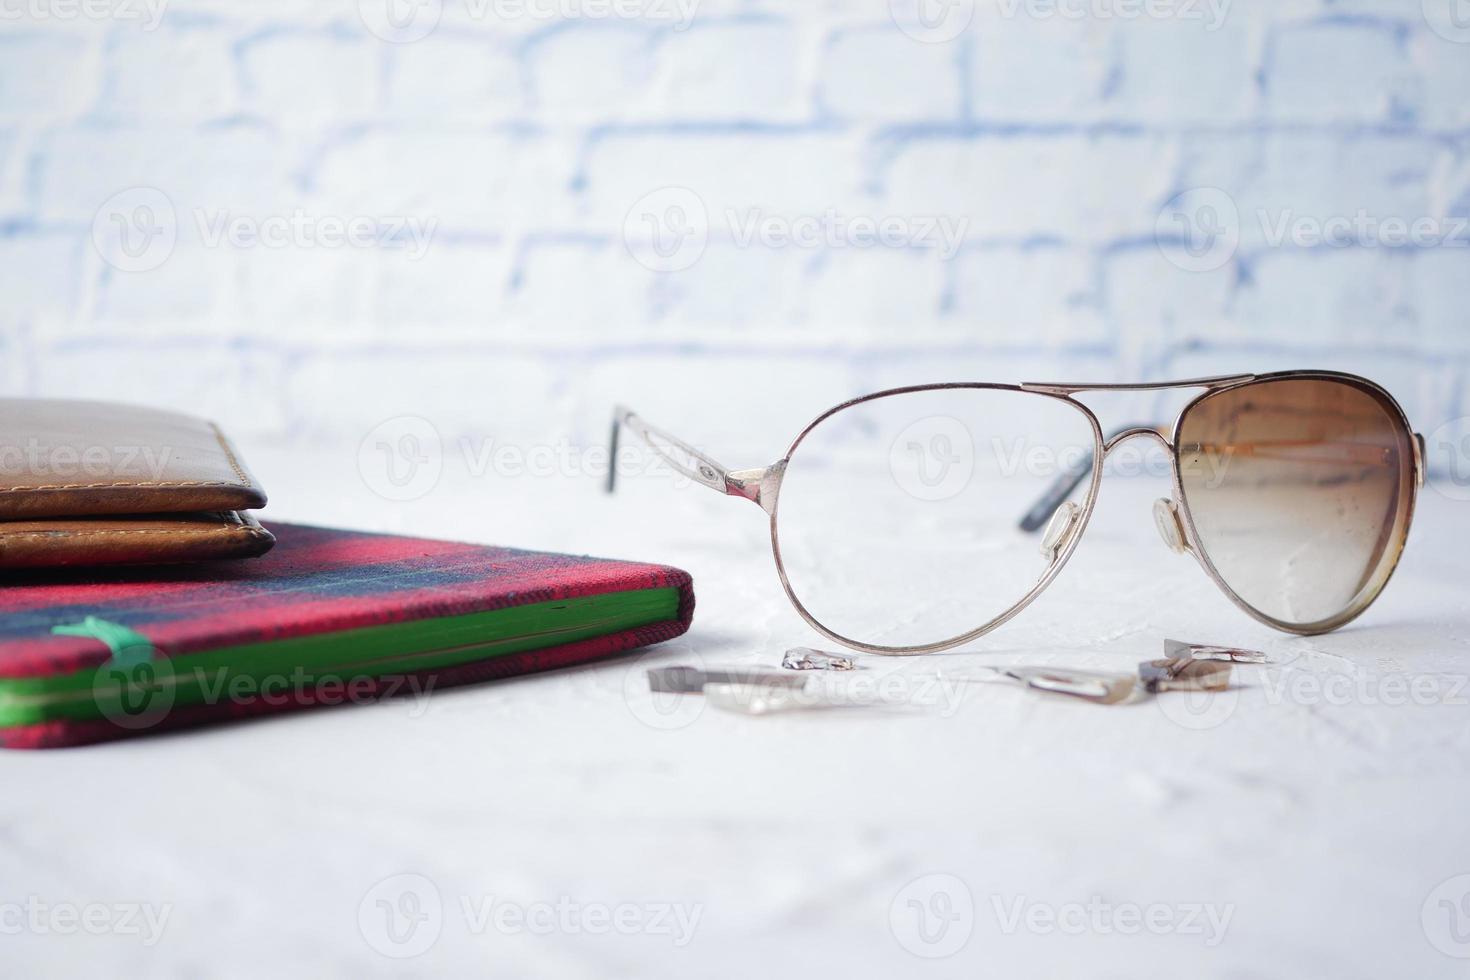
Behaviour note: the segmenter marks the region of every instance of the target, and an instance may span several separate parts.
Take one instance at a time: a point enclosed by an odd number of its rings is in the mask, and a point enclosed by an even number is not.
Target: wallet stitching
[[[180,527],[161,529],[108,529],[64,531],[60,530],[46,531],[6,531],[0,528],[0,540],[11,538],[64,536],[74,538],[114,535],[139,534],[145,535],[212,534],[222,532],[238,532],[251,537],[257,537],[267,533],[262,529],[241,525],[222,524],[202,527]]]
[[[0,493],[78,490],[118,488],[180,489],[194,487],[232,487],[253,488],[253,484],[240,465],[218,425],[210,421],[208,424],[230,467],[238,478],[238,482],[220,481],[155,481],[121,480],[106,482],[67,484],[21,485],[0,487]]]
[[[239,464],[222,431],[217,424],[210,422],[209,424],[215,435],[216,439],[241,485],[250,486],[251,482]]]

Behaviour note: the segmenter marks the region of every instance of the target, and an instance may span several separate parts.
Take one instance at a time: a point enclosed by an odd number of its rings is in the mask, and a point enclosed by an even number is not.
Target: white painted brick
[[[123,336],[113,336],[102,340],[70,341],[41,349],[36,359],[37,369],[31,394],[42,397],[82,397],[148,405],[191,413],[218,421],[236,441],[260,433],[280,432],[286,424],[277,384],[279,365],[269,354],[241,351],[231,346],[207,343],[148,344]]]
[[[805,333],[831,337],[840,342],[874,342],[886,344],[919,343],[952,334],[953,324],[939,324],[947,289],[960,259],[943,260],[936,251],[917,249],[827,249],[822,255],[804,256],[803,266],[810,268],[802,282],[801,310]]]
[[[377,269],[373,256],[353,249],[251,247],[232,253],[240,288],[238,319],[253,337],[296,344],[307,340],[334,343],[360,338],[370,315],[370,296]],[[309,332],[302,329],[307,323],[313,327]]]
[[[1104,242],[1122,234],[1152,233],[1158,208],[1171,181],[1172,148],[1165,139],[1142,137],[1018,137],[1000,138],[916,140],[903,148],[885,177],[885,206],[895,214],[948,214],[969,218],[971,241],[1054,236],[1075,242]]]
[[[367,116],[377,104],[380,55],[378,46],[359,34],[340,31],[294,32],[270,33],[244,41],[239,50],[245,111],[273,120],[275,124],[288,129],[317,129],[328,126],[350,124]],[[450,87],[438,93],[438,98],[463,98]]]
[[[1026,123],[1087,120],[1101,114],[1105,89],[1114,63],[1111,33],[1105,25],[1092,21],[1043,20],[1003,18],[994,12],[978,20],[972,31],[975,42],[968,75],[975,116],[983,120],[1021,121]]]
[[[817,102],[822,111],[842,119],[898,121],[951,120],[959,118],[962,110],[962,87],[960,49],[953,45],[920,44],[892,26],[839,32],[829,39],[823,55]]]
[[[223,118],[238,108],[238,93],[229,38],[220,32],[193,29],[175,30],[166,27],[155,32],[129,31],[112,34],[106,47],[106,66],[95,111],[106,119],[130,123],[193,123]]]
[[[388,85],[386,111],[394,118],[422,125],[426,120],[457,126],[487,123],[518,117],[526,111],[520,68],[509,46],[486,39],[437,33],[429,38],[388,51]]]
[[[1470,90],[1470,45],[1450,42],[1428,31],[1417,34],[1411,46],[1414,69],[1412,75],[1416,80],[1419,96],[1419,122],[1428,129],[1462,130],[1470,125],[1470,100],[1465,99],[1465,93]]]
[[[1142,20],[1116,32],[1119,63],[1106,100],[1108,116],[1152,125],[1186,123],[1215,125],[1243,122],[1254,114],[1257,100],[1256,71],[1258,65],[1260,33],[1243,18],[1228,18],[1213,31],[1206,22],[1170,20]]]
[[[704,341],[720,340],[737,344],[750,343],[757,337],[790,336],[793,317],[799,317],[798,306],[808,291],[802,272],[812,259],[795,250],[758,247],[741,247],[730,241],[712,242],[693,266],[680,272],[655,276],[649,286],[649,335],[674,340],[680,331],[687,331]]]
[[[1062,347],[1073,344],[1097,344],[1105,341],[1106,335],[1092,264],[1083,250],[1046,246],[1027,248],[984,248],[965,253],[957,262],[953,316],[973,336],[987,337],[997,346],[1017,345]]]
[[[1284,218],[1321,222],[1340,217],[1353,218],[1360,210],[1371,216],[1412,219],[1430,213],[1429,175],[1443,151],[1432,143],[1418,138],[1347,137],[1315,135],[1275,135],[1262,139],[1242,161],[1240,144],[1236,140],[1210,141],[1195,147],[1183,169],[1182,187],[1218,187],[1233,198],[1239,213],[1241,248],[1249,250],[1271,243]]]
[[[571,219],[570,187],[575,160],[570,146],[539,138],[522,138],[513,134],[406,130],[373,132],[330,147],[312,174],[311,183],[318,207],[335,214],[397,216],[436,221],[441,234],[464,232],[502,234],[514,228],[557,226]]]
[[[659,99],[656,109],[659,117],[688,120],[737,120],[788,121],[804,118],[808,112],[802,84],[800,42],[797,31],[785,21],[728,22],[697,19],[687,31],[660,34],[657,54]]]
[[[1420,251],[1412,255],[1408,264],[1405,301],[1412,306],[1414,326],[1404,340],[1427,351],[1463,354],[1470,351],[1470,307],[1466,304],[1465,286],[1470,280],[1470,232],[1461,232],[1458,246]]]
[[[353,448],[382,422],[402,416],[426,417],[446,440],[467,433],[489,433],[504,439],[545,438],[547,417],[556,418],[564,409],[551,366],[546,360],[478,349],[417,352],[396,347],[365,345],[349,353],[307,356],[284,378],[284,389],[301,434],[306,438],[345,432]],[[343,459],[343,465],[355,465],[355,460]]]
[[[586,194],[592,226],[620,232],[629,209],[648,193],[670,186],[691,189],[703,199],[713,227],[723,226],[727,212],[757,208],[767,213],[787,215],[814,215],[832,207],[854,213],[868,203],[861,193],[861,157],[852,138],[777,131],[747,133],[630,135],[602,139],[590,150]]]
[[[434,331],[422,338],[427,343],[456,334],[447,327],[458,328],[458,333],[480,339],[501,337],[500,326],[506,315],[513,255],[509,246],[441,241],[433,243],[421,258],[413,259],[405,252],[386,251],[374,254],[369,265],[375,289],[366,290],[371,302],[371,315],[388,338],[396,339],[418,332],[419,325],[432,325]]]
[[[146,271],[121,271],[105,264],[94,253],[92,264],[95,292],[88,319],[111,325],[130,336],[139,338],[174,335],[220,335],[213,315],[226,304],[233,266],[230,255],[224,251],[181,242],[160,267]]]
[[[1239,287],[1234,308],[1240,336],[1272,344],[1328,348],[1336,346],[1377,347],[1397,345],[1408,322],[1404,289],[1408,256],[1387,250],[1281,249],[1262,254],[1250,262],[1249,279]]]
[[[16,28],[6,27],[6,35],[0,35],[0,124],[15,122],[40,123],[77,115],[84,109],[93,87],[97,84],[96,46],[90,37],[52,34],[11,32]]]
[[[1409,66],[1392,25],[1330,22],[1287,27],[1274,32],[1268,43],[1266,62],[1263,67],[1266,110],[1273,119],[1319,122],[1353,121],[1378,122],[1395,118],[1395,100],[1409,79]]]
[[[565,121],[615,120],[639,115],[637,107],[652,96],[656,67],[654,36],[649,29],[636,24],[595,22],[573,25],[532,41],[527,50],[531,105],[536,112]]]
[[[1151,242],[1108,256],[1103,262],[1103,279],[1107,316],[1123,343],[1134,349],[1174,343],[1234,330],[1231,307],[1237,271],[1229,264],[1213,270],[1195,271],[1180,268]]]
[[[617,241],[550,241],[534,243],[519,260],[514,287],[508,296],[507,311],[519,339],[557,343],[578,339],[593,343],[613,343],[616,338],[646,336],[655,329],[652,291],[660,274],[639,266]]]
[[[37,141],[36,174],[39,216],[44,220],[81,222],[89,226],[99,207],[116,193],[134,187],[156,187],[171,198],[184,228],[191,224],[193,208],[231,208],[265,214],[280,206],[280,196],[293,162],[272,135],[252,126],[211,127],[203,131],[88,126],[54,132]]]
[[[46,329],[56,329],[70,321],[74,315],[82,292],[84,270],[90,257],[86,253],[91,247],[78,237],[64,234],[15,231],[10,233],[0,232],[0,326],[9,327],[34,321]]]

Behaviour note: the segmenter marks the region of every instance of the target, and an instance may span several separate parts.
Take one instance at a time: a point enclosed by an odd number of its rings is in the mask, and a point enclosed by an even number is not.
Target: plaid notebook
[[[277,544],[271,552],[255,560],[125,569],[34,572],[0,579],[0,745],[17,749],[73,745],[218,721],[393,696],[566,666],[679,636],[688,628],[695,603],[689,574],[663,566],[273,523]]]

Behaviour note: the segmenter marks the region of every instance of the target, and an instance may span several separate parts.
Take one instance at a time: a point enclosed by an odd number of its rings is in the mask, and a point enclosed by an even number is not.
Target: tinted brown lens
[[[1413,438],[1388,398],[1371,388],[1343,381],[1282,379],[1257,383],[1208,395],[1186,412],[1179,432],[1179,464],[1185,503],[1208,562],[1233,593],[1260,613],[1295,627],[1328,629],[1357,614],[1377,596],[1396,562],[1410,520],[1413,492]]]

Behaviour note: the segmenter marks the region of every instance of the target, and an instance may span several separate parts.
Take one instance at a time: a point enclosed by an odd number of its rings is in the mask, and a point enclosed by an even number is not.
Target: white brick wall
[[[622,399],[680,413],[694,437],[741,439],[754,453],[826,402],[880,383],[1021,375],[1116,378],[1283,366],[1339,366],[1385,377],[1426,430],[1470,411],[1470,33],[1448,16],[1462,0],[392,0],[410,19],[391,43],[383,13],[388,0],[0,0],[0,383],[8,393],[96,394],[202,409],[225,421],[244,440],[350,444],[395,412],[432,416],[446,431],[590,442],[601,437],[610,401]],[[1275,223],[1367,217],[1429,222],[1453,243],[1384,244],[1359,235],[1344,248],[1272,240]],[[898,241],[860,248],[851,241],[784,242],[745,234],[760,219],[821,231],[821,223],[898,220]],[[650,217],[669,243],[681,220],[699,234],[664,272],[646,265],[638,234]],[[1180,249],[1205,219],[1226,220],[1227,242],[1239,241],[1202,264]],[[212,240],[206,217],[286,232],[286,241]],[[1166,207],[1178,194],[1202,187],[1235,214],[1190,212],[1183,226]],[[720,388],[756,376],[770,385],[760,420]],[[930,218],[962,223],[954,256],[941,255],[919,233]],[[643,215],[634,206],[649,193],[682,187],[695,207]],[[366,237],[353,246],[319,241],[320,234],[358,220]],[[141,214],[138,187],[164,194],[164,206]],[[139,229],[167,226],[173,248]],[[402,223],[423,227],[422,255]],[[123,228],[142,252],[119,251]]]

